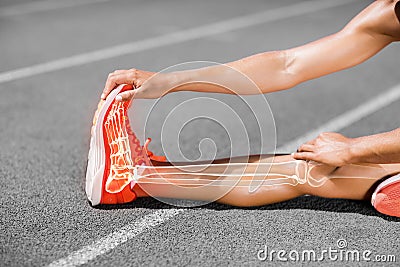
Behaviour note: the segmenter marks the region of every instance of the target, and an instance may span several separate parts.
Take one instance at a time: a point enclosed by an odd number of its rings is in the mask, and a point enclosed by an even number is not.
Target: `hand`
[[[169,90],[168,85],[169,83],[166,79],[166,74],[157,73],[144,71],[135,69],[131,69],[127,70],[117,70],[109,74],[103,91],[101,97],[104,100],[112,90],[121,84],[131,84],[136,89],[126,91],[121,93],[117,95],[116,100],[119,101],[126,101],[130,100],[134,97],[141,98],[157,98],[162,96]]]
[[[337,133],[321,133],[317,138],[306,143],[300,146],[297,152],[293,154],[293,158],[300,160],[310,160],[318,162],[332,166],[342,166],[351,163],[352,156],[351,149],[353,145],[353,139],[349,138]]]

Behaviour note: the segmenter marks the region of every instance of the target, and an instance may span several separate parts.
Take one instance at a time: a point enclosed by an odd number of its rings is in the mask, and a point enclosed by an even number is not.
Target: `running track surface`
[[[84,194],[84,177],[91,119],[107,74],[113,70],[133,67],[157,71],[174,64],[195,60],[207,60],[225,62],[259,52],[296,46],[339,30],[346,22],[369,3],[369,1],[350,2],[318,11],[251,25],[238,29],[128,54],[4,82],[0,84],[0,186],[0,266],[41,266],[51,264],[86,264],[91,266],[172,265],[199,265],[203,266],[232,265],[266,265],[257,259],[257,252],[266,245],[271,249],[299,250],[336,248],[337,239],[346,239],[349,249],[370,250],[375,254],[395,254],[400,261],[400,248],[397,239],[400,228],[400,220],[378,214],[365,202],[304,197],[278,204],[248,209],[213,204],[191,209],[177,209],[152,199],[141,199],[129,205],[94,208],[89,205]],[[84,4],[58,5],[46,9],[46,2],[40,1],[33,8],[26,5],[27,0],[15,1],[2,1],[0,8],[1,57],[0,72],[5,72],[118,45],[134,42],[237,17],[288,6],[306,1],[150,1],[88,1]],[[276,122],[278,147],[285,144],[398,85],[399,45],[392,45],[373,59],[356,68],[303,84],[292,90],[267,95]],[[399,109],[400,101],[396,101],[340,130],[344,134],[355,137],[394,129],[400,125]],[[105,240],[107,249],[94,254],[87,250]],[[116,237],[119,229],[127,229],[127,239]],[[197,132],[188,130],[186,134],[196,136]],[[190,148],[194,145],[187,142],[182,145]],[[154,150],[160,150],[155,141]]]

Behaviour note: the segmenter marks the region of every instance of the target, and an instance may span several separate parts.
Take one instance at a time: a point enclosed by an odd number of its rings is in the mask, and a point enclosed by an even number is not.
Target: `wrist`
[[[370,147],[368,146],[368,142],[361,137],[357,138],[354,138],[350,140],[348,160],[349,163],[358,163],[365,162],[365,158],[367,158],[370,153]]]
[[[184,90],[183,85],[187,84],[194,80],[193,77],[193,71],[178,71],[174,72],[171,72],[167,74],[167,78],[170,89],[171,87],[171,92],[176,92]]]

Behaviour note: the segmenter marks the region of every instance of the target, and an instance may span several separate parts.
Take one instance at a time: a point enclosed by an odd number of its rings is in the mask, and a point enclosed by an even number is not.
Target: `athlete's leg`
[[[203,170],[195,170],[191,167],[186,166],[176,167],[168,163],[163,164],[172,167],[167,169],[156,164],[154,168],[156,175],[141,179],[133,190],[140,196],[152,195],[152,196],[214,201],[240,206],[251,206],[262,205],[287,200],[305,194],[315,195],[323,197],[361,199],[366,198],[370,189],[375,182],[385,176],[400,172],[400,165],[351,165],[343,167],[333,172],[333,168],[324,165],[314,166],[303,161],[294,161],[291,156],[275,156],[272,163],[271,157],[255,156],[243,159],[237,158],[232,161],[245,163],[236,165],[226,160],[219,160],[214,163],[219,163]],[[147,149],[143,148],[130,128],[126,112],[129,104],[115,103],[114,98],[118,92],[130,89],[129,86],[120,86],[118,90],[114,90],[104,103],[100,104],[94,120],[86,179],[86,191],[89,199],[93,205],[104,204],[126,203],[135,199],[136,194],[131,191],[130,184],[136,177],[134,171],[143,164],[149,165]],[[306,180],[305,171],[308,165],[313,168],[309,171]],[[246,166],[247,161],[254,164]],[[260,183],[260,179],[266,182]],[[216,173],[221,175],[211,175]]]
[[[260,179],[251,176],[254,172],[254,165],[246,169],[241,177],[217,177],[218,181],[222,181],[222,185],[211,185],[199,186],[204,184],[204,180],[217,179],[213,176],[188,174],[179,167],[174,168],[174,174],[170,174],[172,170],[166,170],[163,166],[173,166],[169,163],[162,163],[163,167],[156,163],[154,170],[159,173],[134,188],[139,197],[149,196],[187,199],[209,201],[217,200],[217,202],[238,206],[259,206],[288,200],[306,194],[330,198],[341,198],[362,200],[370,197],[371,188],[380,178],[400,172],[400,164],[392,164],[388,165],[376,164],[349,165],[336,169],[329,166],[302,162],[309,167],[308,182],[303,184],[295,181],[291,178],[281,179],[296,173],[299,174],[299,161],[294,161],[290,155],[273,157],[251,156],[246,162],[265,164],[273,162],[269,175],[263,177],[266,182],[262,185],[258,182],[251,185],[250,181]],[[228,160],[219,160],[212,165],[211,169],[207,169],[204,173],[223,170],[216,163],[224,164]],[[235,162],[246,159],[236,158]],[[224,181],[232,181],[232,183],[224,183]],[[155,179],[153,184],[150,179]],[[229,185],[231,190],[226,190]]]
[[[300,188],[292,185],[298,184],[298,179],[291,177],[296,174],[304,177],[306,163],[301,161],[295,161],[290,155],[270,157],[272,156],[260,155],[262,156],[239,157],[231,159],[221,159],[215,161],[205,169],[200,170],[200,166],[195,173],[188,174],[188,170],[193,171],[185,165],[175,166],[167,162],[153,162],[154,168],[148,170],[156,175],[144,179],[140,179],[138,184],[134,189],[138,197],[150,196],[209,201],[216,201],[237,206],[252,206],[284,201],[302,195]],[[271,173],[266,176],[254,177],[255,173],[267,173]],[[223,174],[220,176],[211,176],[210,173],[219,174]],[[264,195],[263,199],[255,199],[260,195]],[[165,167],[172,168],[167,170]],[[247,166],[246,163],[252,163]],[[228,174],[231,176],[223,176]]]

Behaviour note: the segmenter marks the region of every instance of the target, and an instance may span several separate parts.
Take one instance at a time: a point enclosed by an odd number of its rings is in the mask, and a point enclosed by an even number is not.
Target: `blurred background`
[[[361,0],[254,0],[250,1],[228,0],[209,1],[153,0],[142,1],[116,0],[0,0],[0,188],[0,265],[45,265],[72,253],[158,209],[169,209],[167,205],[148,199],[124,206],[94,209],[87,203],[83,187],[92,118],[108,73],[118,69],[134,68],[157,71],[185,62],[206,61],[224,63],[260,52],[284,49],[300,45],[338,31],[353,17],[373,1]],[[283,147],[285,152],[293,152],[294,147],[283,146],[345,112],[375,98],[399,84],[398,63],[400,59],[399,47],[395,43],[361,66],[302,84],[291,90],[260,96],[237,97],[218,95],[186,93],[172,94],[158,101],[136,100],[130,113],[140,139],[153,137],[150,149],[159,154],[166,154],[170,160],[183,159],[191,160],[234,155],[266,153]],[[90,265],[218,265],[258,265],[256,253],[267,241],[277,249],[331,246],[340,237],[347,238],[351,246],[381,252],[399,252],[399,245],[390,240],[396,240],[400,225],[398,220],[377,214],[368,203],[344,200],[325,200],[311,197],[255,209],[240,209],[214,204],[188,211],[102,255],[86,261]],[[391,130],[400,126],[399,105],[397,101],[340,130],[343,134],[353,137]],[[206,96],[207,101],[187,102],[194,114],[207,117],[188,122],[185,110],[177,112],[175,108],[185,101]],[[166,117],[175,110],[165,129],[165,140],[172,140],[163,151],[161,130]],[[221,124],[203,114],[204,108],[224,119]],[[215,105],[215,99],[225,104]]]

